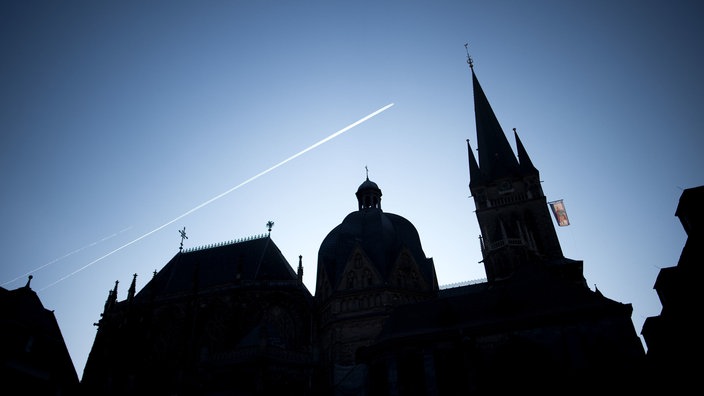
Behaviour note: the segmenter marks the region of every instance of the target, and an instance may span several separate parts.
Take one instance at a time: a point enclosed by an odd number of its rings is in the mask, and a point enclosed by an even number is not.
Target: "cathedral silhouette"
[[[296,270],[285,258],[269,234],[202,248],[181,250],[137,292],[135,275],[124,300],[118,301],[118,284],[110,291],[97,326],[97,333],[77,391],[80,395],[494,395],[517,391],[543,394],[634,391],[646,368],[646,354],[631,319],[632,304],[616,302],[587,286],[581,261],[564,257],[538,171],[515,130],[515,155],[477,78],[470,57],[476,126],[478,156],[467,139],[469,186],[481,234],[480,245],[486,277],[484,281],[440,289],[433,259],[426,257],[416,227],[403,216],[382,210],[382,188],[367,176],[355,191],[356,207],[320,243],[314,296],[302,282],[303,268],[300,259]]]

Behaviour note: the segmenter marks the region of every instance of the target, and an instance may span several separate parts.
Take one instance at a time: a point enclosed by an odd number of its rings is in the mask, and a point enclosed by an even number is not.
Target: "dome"
[[[357,191],[358,193],[364,190],[380,190],[377,184],[367,178],[359,187]]]
[[[338,284],[355,249],[360,248],[373,264],[384,281],[387,282],[394,265],[404,249],[408,251],[418,266],[420,274],[428,285],[436,285],[435,271],[432,259],[426,257],[421,245],[419,234],[413,224],[403,217],[396,214],[382,212],[380,205],[381,191],[376,184],[367,178],[360,186],[356,193],[359,204],[359,210],[348,214],[341,223],[328,233],[320,247],[318,256],[319,278],[323,269],[333,287]]]
[[[381,209],[381,199],[382,193],[380,189],[377,184],[372,181],[367,177],[365,181],[359,186],[357,191],[355,195],[357,196],[358,204],[360,210],[367,208],[376,208]]]

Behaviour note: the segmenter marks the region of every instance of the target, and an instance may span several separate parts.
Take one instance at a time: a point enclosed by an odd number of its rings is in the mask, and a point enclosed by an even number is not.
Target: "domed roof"
[[[380,190],[377,184],[367,178],[363,183],[359,186],[357,191],[358,193],[364,190],[374,189],[375,190]]]
[[[360,210],[364,208],[376,208],[381,209],[381,199],[382,193],[380,189],[377,184],[369,180],[368,175],[366,179],[359,187],[355,194],[357,198],[359,207]]]
[[[381,191],[376,184],[367,178],[360,186],[356,194],[359,201],[359,210],[348,214],[341,223],[328,233],[320,246],[318,258],[319,276],[321,276],[320,269],[324,268],[329,279],[330,285],[337,285],[341,279],[347,263],[356,248],[360,247],[376,268],[381,276],[385,281],[389,280],[390,273],[403,248],[408,249],[427,284],[431,285],[435,284],[435,272],[432,259],[426,257],[421,245],[419,234],[413,224],[403,217],[392,213],[386,213],[381,210],[380,205],[366,205],[362,202],[366,194],[370,189],[376,192],[377,199],[381,196]]]

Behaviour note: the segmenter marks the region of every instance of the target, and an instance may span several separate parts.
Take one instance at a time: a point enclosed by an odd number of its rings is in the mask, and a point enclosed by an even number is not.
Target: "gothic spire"
[[[136,290],[136,283],[137,273],[133,274],[133,279],[130,286],[128,291],[127,300],[130,301],[134,298]]]
[[[481,173],[473,152],[468,138],[467,141],[467,146],[469,162],[470,186],[470,187],[478,182],[482,180]]]
[[[107,313],[117,302],[117,297],[118,287],[119,281],[117,280],[116,279],[114,289],[109,290],[108,296],[104,306],[104,309],[103,314]]]
[[[538,173],[538,170],[534,166],[523,145],[517,133],[516,128],[513,128],[514,136],[516,142],[518,159],[519,161],[521,170],[526,173]]]
[[[516,154],[512,149],[477,78],[470,58],[469,62],[472,75],[475,117],[477,135],[478,161],[476,161],[468,141],[470,181],[469,186],[476,208],[476,215],[481,231],[483,261],[488,281],[492,282],[507,279],[518,273],[531,274],[535,264],[564,259],[559,242],[547,208],[546,201],[540,182],[539,175],[515,129],[513,130],[516,146]],[[580,282],[581,270],[575,269],[576,279]]]
[[[518,162],[486,96],[480,84],[472,66],[471,70],[472,74],[474,98],[474,106],[477,136],[477,141],[479,152],[479,167],[484,175],[491,179],[496,179],[511,176],[516,174],[518,170]]]

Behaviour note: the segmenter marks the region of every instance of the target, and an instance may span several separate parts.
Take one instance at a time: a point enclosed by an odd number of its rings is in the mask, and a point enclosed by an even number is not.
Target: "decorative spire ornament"
[[[181,231],[180,229],[179,232],[181,237],[181,241],[179,249],[179,251],[182,251],[183,247],[183,243],[184,239],[188,239],[187,235],[186,237],[185,227],[184,225],[184,227]]]
[[[473,69],[473,61],[468,51],[468,43],[465,43],[465,47],[467,55],[467,63],[469,66],[472,71]]]

